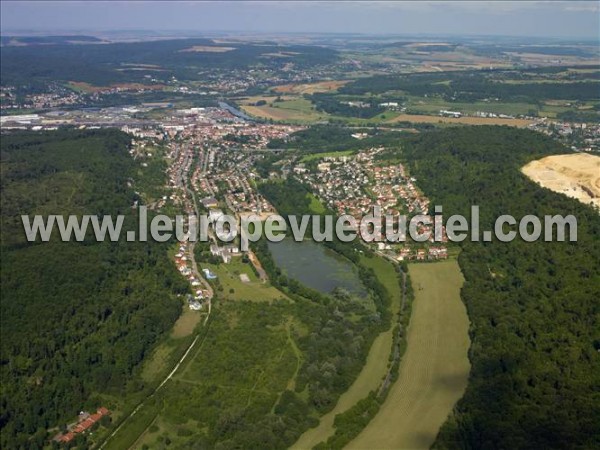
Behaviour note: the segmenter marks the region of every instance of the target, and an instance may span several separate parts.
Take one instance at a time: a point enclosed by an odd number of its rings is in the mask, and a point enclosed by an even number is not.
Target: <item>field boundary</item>
[[[409,264],[409,272],[415,296],[412,306],[412,314],[408,331],[406,350],[400,362],[398,377],[376,415],[362,431],[346,448],[353,449],[376,448],[399,448],[426,449],[432,445],[440,428],[466,389],[470,367],[468,358],[469,340],[469,320],[460,296],[460,289],[464,281],[456,260],[427,264]]]

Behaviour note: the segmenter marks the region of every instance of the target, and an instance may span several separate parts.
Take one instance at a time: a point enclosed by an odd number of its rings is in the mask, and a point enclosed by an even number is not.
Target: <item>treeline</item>
[[[557,114],[557,118],[564,121],[571,122],[600,122],[600,104],[595,106],[592,110],[579,110],[562,112]]]
[[[463,242],[459,262],[466,281],[461,293],[471,321],[471,375],[467,390],[438,436],[435,446],[441,448],[597,448],[600,444],[600,220],[597,211],[574,200],[540,187],[521,174],[520,167],[526,162],[544,156],[568,152],[563,146],[540,134],[506,127],[466,127],[446,129],[407,139],[403,144],[402,153],[423,190],[435,204],[443,205],[445,215],[462,214],[469,218],[471,205],[480,205],[482,230],[491,230],[496,217],[507,213],[519,219],[528,213],[538,216],[574,214],[577,219],[577,242],[525,242],[518,238],[511,242]]]
[[[286,139],[274,139],[269,142],[268,148],[276,148],[295,149],[302,153],[322,153],[335,151],[356,150],[366,149],[379,146],[396,146],[401,140],[399,133],[392,131],[385,131],[374,127],[362,129],[352,129],[345,126],[329,124],[331,125],[318,125],[293,133]],[[408,127],[426,130],[432,128],[432,124],[396,123],[401,127]],[[363,139],[356,139],[351,135],[360,132],[366,133],[367,137]],[[273,161],[278,156],[272,156],[270,166]]]
[[[492,71],[488,72],[474,71],[459,72],[423,73],[400,75],[380,75],[359,79],[340,88],[338,93],[349,95],[381,94],[391,91],[401,91],[416,96],[434,95],[442,97],[447,100],[462,101],[473,101],[491,98],[496,98],[507,101],[525,101],[536,102],[547,99],[566,100],[597,100],[600,87],[600,81],[583,81],[566,83],[562,81],[538,83],[534,82],[512,83],[504,83],[505,80],[519,78],[519,73]]]
[[[294,214],[299,221],[302,215],[308,215],[312,216],[316,215],[310,206],[309,190],[299,181],[293,178],[288,178],[282,182],[269,182],[259,185],[259,192],[275,206],[278,212],[286,221],[289,230],[290,225],[289,216]],[[335,233],[330,241],[323,241],[322,244],[334,251],[344,256],[355,264],[359,262],[359,250],[364,251],[363,247],[355,240],[351,242],[341,242]],[[325,207],[322,216],[328,215],[335,216],[334,212]],[[307,227],[307,231],[312,229],[313,218],[311,217]]]
[[[275,44],[257,45],[240,43],[223,45],[216,44],[210,39],[199,39],[195,38],[143,42],[113,43],[101,45],[76,45],[14,46],[2,48],[2,64],[0,71],[3,85],[17,85],[26,84],[32,81],[83,81],[99,86],[104,86],[121,82],[148,82],[144,75],[150,73],[153,78],[165,81],[174,76],[179,79],[195,80],[199,70],[215,69],[234,70],[245,70],[252,66],[259,65],[264,67],[279,68],[292,61],[297,67],[307,67],[323,64],[329,64],[337,58],[337,51],[317,46],[299,45],[280,46]],[[128,65],[143,64],[157,66],[161,71],[122,71]],[[221,52],[188,51],[196,46],[226,47],[234,49]],[[281,58],[268,56],[286,51],[289,57]]]
[[[324,112],[334,115],[348,117],[368,119],[385,112],[385,108],[378,105],[378,101],[360,99],[353,102],[363,103],[361,106],[349,104],[349,100],[342,100],[334,94],[324,93],[316,93],[308,97],[315,106],[317,111]]]
[[[188,287],[168,258],[165,245],[152,242],[96,242],[88,235],[83,242],[61,242],[55,231],[50,242],[26,242],[20,219],[20,214],[68,214],[126,215],[124,229],[134,224],[133,200],[138,198],[127,183],[135,180],[136,166],[128,154],[129,138],[119,131],[71,131],[44,133],[21,133],[1,136],[2,180],[1,314],[0,369],[1,378],[0,411],[1,447],[6,448],[39,448],[46,437],[46,430],[57,426],[61,428],[82,409],[93,409],[103,403],[98,394],[108,393],[118,396],[145,388],[138,375],[139,365],[158,338],[169,329],[180,314],[181,304],[175,294],[187,292]]]
[[[319,450],[330,449],[342,449],[362,432],[362,431],[376,415],[386,399],[393,384],[399,376],[399,366],[407,345],[407,330],[410,320],[414,295],[410,281],[407,266],[396,266],[398,273],[398,281],[403,288],[404,303],[395,320],[393,332],[392,345],[389,358],[387,375],[382,381],[378,389],[370,392],[367,396],[342,413],[338,414],[334,419],[335,433],[325,441],[317,445],[315,449]]]
[[[326,125],[318,125],[293,133],[287,139],[274,139],[269,142],[268,148],[291,148],[303,150],[309,152],[325,152],[333,150],[345,149],[357,143],[356,139],[352,137],[353,131],[345,127]]]

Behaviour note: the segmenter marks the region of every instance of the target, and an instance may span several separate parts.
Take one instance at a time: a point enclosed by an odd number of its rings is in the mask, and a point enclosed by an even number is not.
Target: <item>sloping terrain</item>
[[[68,422],[77,411],[105,406],[112,410],[115,404],[105,404],[98,394],[109,393],[118,397],[142,389],[138,376],[140,363],[160,336],[172,326],[182,309],[175,296],[188,288],[167,256],[166,245],[153,242],[96,242],[89,233],[84,242],[61,242],[55,231],[49,242],[26,242],[19,215],[48,214],[124,214],[128,225],[133,221],[131,205],[136,193],[127,183],[135,174],[135,163],[128,153],[129,136],[115,130],[93,131],[72,131],[44,133],[22,133],[1,136],[2,181],[1,309],[0,369],[1,389],[0,431],[2,448],[41,448],[47,431]]]

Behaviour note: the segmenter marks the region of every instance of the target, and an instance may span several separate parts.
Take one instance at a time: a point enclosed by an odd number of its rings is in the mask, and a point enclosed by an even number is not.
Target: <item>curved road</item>
[[[112,432],[102,443],[98,449],[103,449],[106,445],[123,427],[144,405],[148,399],[152,398],[174,375],[185,360],[191,351],[195,346],[201,335],[199,332],[186,350],[181,358],[177,362],[169,373],[155,389],[135,407],[135,408]],[[205,327],[211,315],[211,302],[214,292],[208,281],[201,276],[198,270],[194,255],[194,250],[195,242],[189,240],[188,245],[188,250],[192,266],[192,270],[196,278],[201,281],[208,294],[206,298],[208,306],[208,313],[204,323]],[[178,175],[178,185],[191,194],[194,209],[198,218],[199,214],[195,194],[187,185],[187,180],[188,172],[181,169]],[[187,164],[188,158],[187,154],[185,160],[183,167]]]

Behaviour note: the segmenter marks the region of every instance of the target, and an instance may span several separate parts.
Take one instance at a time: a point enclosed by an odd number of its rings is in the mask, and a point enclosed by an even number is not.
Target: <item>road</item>
[[[132,411],[112,432],[103,442],[98,449],[103,449],[107,444],[123,427],[146,403],[149,399],[153,398],[162,387],[173,377],[195,346],[202,335],[206,336],[206,333],[199,332],[186,350],[183,355],[176,363],[172,369],[154,390],[135,407]],[[205,302],[208,306],[208,312],[203,325],[207,326],[211,314],[212,306],[212,299],[214,292],[207,280],[200,275],[194,254],[195,241],[187,241],[187,251],[190,257],[193,275],[203,284],[203,288],[209,293],[205,296]],[[190,194],[195,212],[197,217],[200,217],[195,194],[188,186],[189,167],[191,162],[191,157],[190,153],[191,149],[187,148],[182,164],[177,170],[177,187],[182,188]],[[182,148],[176,148],[177,156]],[[175,158],[176,162],[179,159]]]

